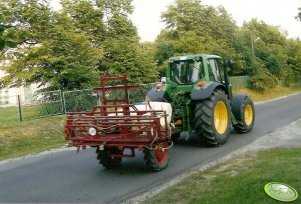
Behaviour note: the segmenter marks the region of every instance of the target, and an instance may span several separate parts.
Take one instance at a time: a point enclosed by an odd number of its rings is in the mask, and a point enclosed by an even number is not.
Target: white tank
[[[162,102],[151,102],[147,103],[135,104],[136,109],[141,111],[148,110],[156,110],[165,111],[167,115],[167,121],[168,127],[171,121],[172,111],[172,107],[170,103]],[[165,127],[165,120],[163,116],[160,119],[160,124],[164,129]],[[115,113],[109,113],[108,116],[114,116],[117,114]],[[122,113],[117,113],[118,116],[122,116],[124,114]],[[136,111],[132,108],[130,108],[130,111]],[[131,115],[138,115],[135,113],[131,113]],[[147,113],[145,114],[149,115],[152,113]],[[160,116],[159,114],[158,116]]]
[[[135,104],[135,107],[139,110],[143,111],[144,110],[161,110],[166,112],[167,116],[167,124],[170,124],[171,120],[172,112],[172,107],[170,103],[164,102],[148,102],[150,103],[140,104]],[[160,122],[161,126],[164,127],[165,127],[165,121],[164,117],[161,117]],[[133,111],[131,107],[130,111]]]

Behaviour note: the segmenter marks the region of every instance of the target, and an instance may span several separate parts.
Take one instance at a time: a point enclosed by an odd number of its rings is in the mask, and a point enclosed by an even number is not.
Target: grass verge
[[[242,93],[246,93],[252,98],[254,102],[264,101],[273,99],[284,96],[296,93],[300,93],[301,91],[301,83],[295,83],[288,87],[276,87],[270,90],[266,91],[262,93],[253,91],[249,89],[244,88],[240,89],[234,89],[233,92],[235,94]]]
[[[21,122],[12,122],[6,123],[0,122],[0,160],[3,160],[9,158],[21,156],[28,154],[36,153],[40,152],[54,148],[62,147],[65,141],[63,133],[64,127],[64,122],[65,116],[54,116],[52,117],[42,118],[34,120],[30,120]]]
[[[274,181],[281,182],[291,185],[301,194],[301,177],[300,173],[301,165],[301,149],[275,149],[273,150],[268,150],[257,153],[251,152],[233,159],[203,172],[199,172],[181,182],[174,186],[169,188],[153,198],[147,201],[148,204],[165,203],[185,203],[230,204],[249,204],[260,203],[262,204],[277,203],[276,201],[266,195],[263,188],[266,183]],[[301,203],[300,195],[299,198],[292,203]]]

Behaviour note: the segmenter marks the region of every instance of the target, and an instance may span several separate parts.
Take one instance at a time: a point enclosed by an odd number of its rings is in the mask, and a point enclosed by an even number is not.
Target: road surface
[[[68,150],[46,155],[5,163],[0,166],[0,203],[24,203],[22,202],[39,203],[43,202],[51,203],[66,202],[70,203],[85,202],[108,203],[119,203],[137,195],[145,192],[156,186],[174,178],[178,175],[196,167],[214,160],[243,146],[266,134],[271,132],[277,128],[284,126],[300,118],[301,118],[301,93],[290,97],[275,101],[256,105],[256,119],[254,128],[252,132],[247,134],[237,134],[232,131],[228,143],[220,147],[214,148],[210,148],[194,146],[187,144],[180,144],[175,146],[172,150],[169,165],[164,171],[155,173],[149,172],[146,169],[142,153],[133,159],[124,159],[121,168],[116,170],[106,170],[97,164],[96,155],[93,149],[82,150],[78,155],[73,151]]]

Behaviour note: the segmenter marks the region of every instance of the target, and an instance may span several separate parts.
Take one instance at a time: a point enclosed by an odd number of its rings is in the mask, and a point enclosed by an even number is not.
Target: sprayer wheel
[[[144,151],[144,159],[146,162],[147,167],[152,171],[160,171],[166,168],[168,164],[169,157],[169,153],[167,148],[169,144],[165,143],[161,143],[157,145],[156,148],[151,149],[145,148]]]
[[[98,159],[100,164],[101,164],[107,169],[113,169],[118,167],[119,166],[120,166],[122,159],[121,157],[113,157],[109,155],[112,154],[118,154],[120,155],[124,152],[120,150],[113,148],[115,149],[107,149],[101,150],[97,149],[96,152],[98,155],[97,154],[97,159]]]

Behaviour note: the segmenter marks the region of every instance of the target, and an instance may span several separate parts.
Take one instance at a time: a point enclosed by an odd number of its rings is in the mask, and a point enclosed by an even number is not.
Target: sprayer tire
[[[117,149],[105,149],[103,150],[98,150],[96,151],[98,155],[97,154],[97,159],[98,159],[100,164],[101,164],[107,169],[113,169],[118,167],[119,166],[120,166],[122,159],[121,157],[113,157],[109,155],[109,153],[116,154],[122,154],[122,151]]]
[[[160,171],[166,168],[168,164],[169,157],[169,153],[168,148],[167,150],[168,144],[166,143],[161,143],[156,146],[156,147],[152,149],[146,148],[144,150],[144,159],[149,170],[150,169],[152,171],[156,171],[154,172]]]

